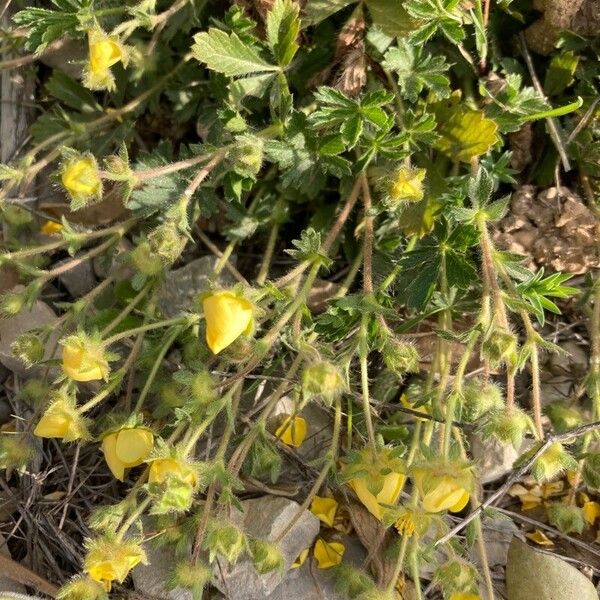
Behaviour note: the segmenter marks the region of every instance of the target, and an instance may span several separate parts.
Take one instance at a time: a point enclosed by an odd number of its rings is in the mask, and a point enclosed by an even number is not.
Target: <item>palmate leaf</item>
[[[423,54],[418,47],[414,47],[405,40],[399,40],[397,47],[390,48],[385,55],[382,65],[389,70],[393,71],[397,74],[399,86],[403,96],[411,102],[416,102],[423,89],[428,89],[435,93],[440,99],[450,95],[450,79],[444,74],[450,69],[443,56],[432,56],[428,54]]]
[[[245,76],[253,74],[278,71],[280,67],[270,64],[260,57],[254,49],[247,45],[234,33],[229,34],[216,28],[211,28],[206,32],[197,33],[194,37],[195,42],[192,48],[192,53],[197,60],[206,64],[208,68],[230,77]]]

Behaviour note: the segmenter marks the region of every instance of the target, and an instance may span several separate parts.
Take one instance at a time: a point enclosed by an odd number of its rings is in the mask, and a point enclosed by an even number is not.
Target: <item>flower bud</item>
[[[25,333],[18,336],[15,341],[11,344],[11,348],[14,355],[20,359],[24,363],[27,368],[29,368],[38,363],[44,359],[45,349],[44,345],[39,335],[29,333]]]
[[[50,386],[40,379],[32,378],[25,382],[20,392],[20,396],[32,404],[39,404],[46,401]]]
[[[104,348],[100,340],[81,332],[77,334],[72,335],[63,340],[62,365],[65,374],[74,381],[86,382],[95,380],[108,379],[109,367]]]
[[[22,310],[25,305],[26,299],[24,292],[9,291],[0,296],[0,317],[8,317],[16,315]]]
[[[577,506],[559,503],[551,503],[547,509],[549,522],[564,534],[574,533],[581,534],[586,525],[584,513],[582,509]]]
[[[76,576],[60,588],[56,595],[56,600],[106,600],[107,596],[106,592],[102,584],[86,576]]]
[[[2,221],[16,229],[20,229],[30,225],[33,221],[32,213],[19,206],[15,205],[7,205],[2,210]]]
[[[532,425],[531,420],[527,414],[520,409],[513,407],[510,411],[503,409],[496,411],[492,411],[486,415],[485,422],[482,427],[481,431],[483,439],[492,437],[503,443],[511,443],[515,449],[519,450],[522,445],[525,434],[528,430],[532,430]]]
[[[249,548],[252,561],[257,572],[262,575],[274,571],[283,571],[285,560],[280,548],[274,543],[266,540],[252,539],[249,542]]]
[[[395,210],[401,207],[405,203],[417,202],[423,199],[424,195],[424,188],[423,183],[426,173],[426,169],[413,168],[409,166],[401,165],[394,170],[391,175],[383,179],[381,187],[383,194],[383,201],[387,208],[391,210]]]
[[[191,464],[179,459],[170,457],[168,458],[157,458],[150,463],[148,482],[148,487],[153,499],[152,514],[164,514],[172,511],[181,512],[190,509],[198,482],[197,472]]]
[[[168,266],[172,265],[182,253],[188,239],[179,231],[176,224],[171,221],[167,221],[156,228],[148,235],[148,241],[151,253],[160,257],[163,265]]]
[[[488,359],[494,369],[502,365],[512,365],[516,362],[517,354],[517,338],[513,333],[502,327],[492,327],[483,341],[481,349],[482,356]]]
[[[122,584],[132,568],[141,562],[146,564],[146,554],[139,544],[129,541],[120,541],[106,537],[87,541],[87,552],[84,561],[84,571],[94,580],[100,583],[107,592],[111,590],[114,580]]]
[[[577,462],[565,449],[561,443],[556,442],[551,445],[541,456],[536,459],[532,466],[531,472],[537,481],[549,481],[565,471],[577,469]],[[533,449],[524,456],[530,456],[532,452],[538,451]],[[521,460],[525,457],[521,457]]]
[[[152,277],[160,273],[164,270],[164,266],[160,257],[153,252],[148,241],[142,241],[133,249],[129,255],[129,258],[139,272],[143,275],[148,277]]]
[[[24,435],[15,433],[0,433],[0,469],[24,471],[30,458],[33,456],[33,449],[28,442]]]
[[[226,521],[214,520],[209,525],[203,547],[209,551],[209,562],[213,562],[216,557],[220,556],[224,558],[231,564],[235,564],[242,553],[246,550],[247,542],[245,534],[236,526]]]
[[[84,73],[83,85],[91,90],[113,90],[115,83],[114,76],[109,68],[121,61],[125,66],[128,61],[128,56],[125,48],[115,36],[110,36],[96,26],[95,28],[88,30],[89,60]]]
[[[117,480],[123,481],[125,469],[134,467],[142,464],[149,455],[153,448],[154,444],[154,437],[151,431],[144,427],[136,427],[134,428],[125,428],[107,433],[102,438],[102,449],[108,466]]]
[[[422,507],[427,512],[434,513],[446,510],[453,512],[460,512],[468,503],[473,485],[473,475],[470,466],[464,462],[441,459],[439,460],[415,465],[411,470],[411,476],[415,485],[419,492]]]
[[[192,598],[201,598],[204,588],[210,583],[212,576],[212,569],[208,565],[201,563],[194,563],[187,561],[182,561],[175,566],[168,579],[166,585],[167,590],[174,590],[178,588],[183,588],[192,591]]]
[[[593,454],[587,454],[583,462],[582,473],[583,478],[587,486],[593,490],[597,491],[600,490],[600,453],[595,453]]]
[[[374,456],[370,448],[365,448],[360,451],[349,454],[343,467],[342,475],[362,503],[372,515],[381,521],[385,511],[385,505],[395,505],[403,488],[406,479],[405,472],[405,463],[399,456],[399,449],[384,447]]]
[[[545,411],[549,418],[555,430],[560,433],[573,429],[582,424],[583,418],[580,412],[574,407],[570,406],[565,402],[559,402],[555,402],[546,407]]]
[[[313,553],[319,569],[328,569],[339,565],[342,561],[345,550],[344,544],[335,541],[329,542],[319,538],[314,545]]]
[[[407,373],[414,373],[419,371],[420,363],[421,359],[419,353],[414,344],[390,337],[386,342],[383,351],[384,362],[389,369],[401,378]]]
[[[251,336],[254,328],[254,307],[249,301],[232,291],[225,290],[211,293],[203,298],[202,302],[206,324],[206,341],[208,346],[215,355],[230,345],[241,335]]]
[[[345,381],[341,370],[334,364],[328,361],[320,361],[308,365],[304,370],[302,376],[302,387],[303,397],[307,400],[317,396],[321,398],[324,403],[329,406],[345,391],[346,387]]]
[[[463,396],[464,400],[463,411],[463,418],[468,422],[473,422],[477,420],[485,414],[493,410],[500,410],[504,405],[504,400],[501,388],[493,382],[477,378],[470,378],[465,383],[463,387]]]
[[[62,185],[68,193],[72,201],[72,209],[76,210],[85,206],[92,200],[100,199],[102,194],[102,182],[95,158],[91,155],[73,155],[62,165],[60,175]]]
[[[254,136],[241,136],[237,138],[237,143],[230,155],[233,162],[233,170],[244,176],[251,177],[255,177],[261,169],[263,158],[263,146],[264,144],[262,139]]]
[[[462,559],[456,558],[452,558],[437,568],[434,573],[434,581],[441,587],[444,592],[444,597],[455,598],[466,600],[472,597],[479,598],[475,593],[478,588],[477,584],[479,577],[476,568],[471,564]]]

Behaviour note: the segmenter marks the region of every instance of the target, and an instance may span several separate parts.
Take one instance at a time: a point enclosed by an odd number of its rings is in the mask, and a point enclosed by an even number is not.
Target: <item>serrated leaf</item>
[[[290,0],[276,0],[268,14],[266,19],[267,41],[279,65],[283,67],[287,66],[293,58],[299,46],[296,41],[300,27],[300,22],[298,17],[299,11],[299,7]]]
[[[497,131],[498,127],[494,121],[485,117],[482,112],[458,105],[449,111],[446,120],[442,120],[438,125],[438,132],[440,136],[434,146],[453,160],[469,163],[474,158],[488,152],[498,142]]]
[[[548,96],[558,95],[571,85],[579,60],[579,56],[572,51],[568,51],[554,56],[551,61],[545,75],[544,90]]]
[[[261,58],[255,50],[246,44],[234,33],[228,34],[216,28],[211,28],[206,32],[197,33],[194,37],[195,42],[192,48],[192,53],[197,60],[206,64],[208,68],[230,77],[242,76],[279,70],[279,67],[270,64]]]

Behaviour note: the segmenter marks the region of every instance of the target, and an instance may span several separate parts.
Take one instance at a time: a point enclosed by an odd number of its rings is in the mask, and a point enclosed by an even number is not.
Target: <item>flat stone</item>
[[[513,537],[519,532],[518,528],[510,518],[499,518],[485,518],[482,524],[483,530],[483,537],[485,542],[488,566],[492,568],[499,566],[504,567],[507,562],[509,548]],[[479,554],[475,546],[472,550],[472,557],[475,564],[479,564]]]
[[[284,558],[284,567],[283,572],[276,571],[260,575],[247,557],[240,559],[235,565],[230,565],[224,560],[217,559],[213,566],[214,584],[230,600],[264,600],[280,585],[290,567],[302,551],[311,546],[319,531],[319,521],[310,511],[304,511],[288,533],[278,542]],[[274,541],[294,518],[300,507],[298,503],[282,497],[267,496],[242,502],[243,512],[235,511],[231,519],[250,536],[259,539]]]
[[[12,371],[20,375],[32,375],[36,369],[27,369],[26,365],[12,353],[11,345],[18,336],[33,329],[50,326],[56,321],[57,317],[50,307],[42,301],[36,301],[31,310],[25,308],[19,313],[9,318],[0,319],[0,363]],[[58,332],[53,332],[46,347],[46,358],[49,358],[51,349],[58,336]],[[13,289],[18,292],[22,287],[18,286]]]
[[[59,281],[67,290],[73,298],[80,298],[92,290],[98,284],[91,261],[84,261],[75,267],[65,272],[58,277]],[[68,262],[72,259],[67,259],[59,262],[54,266],[59,266]]]
[[[214,269],[219,259],[211,255],[199,258],[180,268],[167,273],[165,280],[157,299],[157,304],[164,316],[169,318],[174,317],[184,312],[192,310],[197,307],[196,301],[199,294],[209,289],[209,284],[214,278]],[[235,284],[235,280],[224,269],[219,276],[218,281],[219,285],[228,286]]]
[[[132,570],[131,574],[135,589],[139,593],[148,598],[156,598],[174,600],[193,600],[193,596],[191,591],[183,588],[176,588],[173,590],[165,590],[165,583],[169,578],[174,565],[174,553],[165,547],[155,548],[150,544],[146,544],[144,548],[148,559],[148,564],[139,564]]]

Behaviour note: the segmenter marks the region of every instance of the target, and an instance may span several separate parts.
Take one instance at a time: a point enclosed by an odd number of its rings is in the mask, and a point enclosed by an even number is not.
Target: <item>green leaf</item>
[[[471,159],[486,153],[497,143],[497,125],[493,120],[486,118],[481,111],[472,110],[460,105],[456,105],[443,117],[439,117],[438,131],[440,137],[435,144],[436,148],[453,160],[469,163]]]
[[[313,261],[316,259],[323,261],[325,265],[332,263],[328,258],[320,254],[321,244],[321,233],[316,231],[314,228],[310,227],[302,231],[300,239],[291,241],[294,248],[285,250],[285,252],[297,260],[302,261],[306,260]]]
[[[82,112],[97,112],[102,111],[102,107],[97,102],[92,92],[82,86],[74,79],[59,70],[54,70],[52,75],[46,85],[47,92],[58,100],[70,107]]]
[[[315,25],[349,5],[359,1],[357,0],[308,0],[304,8],[304,16],[303,21],[307,25]]]
[[[268,14],[266,22],[267,34],[267,41],[279,65],[285,67],[290,63],[299,47],[296,40],[300,29],[300,22],[298,17],[299,11],[299,7],[290,0],[276,0]]]
[[[400,36],[405,36],[416,29],[419,25],[410,15],[403,6],[403,0],[367,0],[366,4],[369,10],[374,25],[385,34],[393,37]]]
[[[579,96],[576,101],[564,106],[528,115],[522,120],[527,121],[532,121],[549,118],[554,118],[566,115],[579,109],[583,104],[583,99]]]
[[[554,56],[550,62],[545,78],[544,87],[545,93],[549,96],[558,95],[572,84],[574,75],[579,61],[579,56],[572,51],[568,51]]]
[[[449,67],[442,55],[434,57],[428,54],[423,54],[421,48],[415,47],[405,40],[399,39],[397,47],[391,47],[384,57],[383,67],[396,73],[398,78],[398,83],[404,97],[411,102],[416,102],[420,93],[425,89],[433,92],[441,99],[450,95],[450,80],[445,74]]]
[[[279,70],[279,67],[270,64],[263,60],[254,49],[247,45],[234,33],[228,34],[218,29],[211,28],[206,32],[202,32],[195,35],[192,50],[194,57],[201,62],[206,63],[208,68],[230,77],[242,76]]]

